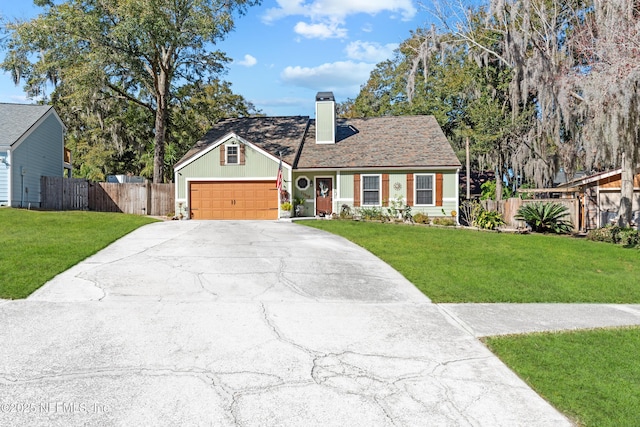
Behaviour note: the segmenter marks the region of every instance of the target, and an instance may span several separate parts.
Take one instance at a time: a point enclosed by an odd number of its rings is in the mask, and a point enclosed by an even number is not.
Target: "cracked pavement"
[[[194,426],[552,426],[571,425],[567,419],[548,404],[486,349],[464,323],[464,306],[440,308],[393,269],[363,249],[339,237],[289,222],[236,222],[178,221],[148,224],[50,281],[26,300],[0,303],[0,425],[25,426],[115,425]],[[458,308],[460,317],[449,314]]]

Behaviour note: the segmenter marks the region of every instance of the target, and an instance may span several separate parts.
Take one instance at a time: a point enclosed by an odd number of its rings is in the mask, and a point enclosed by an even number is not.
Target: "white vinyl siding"
[[[435,178],[434,174],[414,174],[415,190],[415,206],[432,206],[435,204],[434,197],[434,189]]]
[[[362,206],[381,206],[381,175],[362,175]]]

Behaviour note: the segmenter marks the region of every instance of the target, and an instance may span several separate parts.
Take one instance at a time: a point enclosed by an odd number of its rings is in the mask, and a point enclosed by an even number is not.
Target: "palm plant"
[[[516,219],[525,221],[531,227],[534,232],[552,232],[560,234],[570,233],[573,228],[572,221],[564,219],[568,214],[568,208],[560,203],[549,203],[535,202],[526,204],[520,207],[515,217]]]

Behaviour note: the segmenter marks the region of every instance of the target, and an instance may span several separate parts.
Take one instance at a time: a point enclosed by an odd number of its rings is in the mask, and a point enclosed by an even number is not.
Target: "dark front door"
[[[333,191],[332,178],[316,178],[315,182],[316,198],[316,215],[323,216],[332,214],[332,195]]]

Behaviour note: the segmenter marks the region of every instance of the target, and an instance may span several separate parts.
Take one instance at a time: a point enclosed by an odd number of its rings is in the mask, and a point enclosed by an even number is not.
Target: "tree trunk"
[[[166,121],[163,116],[166,114],[159,107],[156,112],[155,124],[154,151],[153,183],[163,183],[164,179],[164,163],[165,147],[166,125]]]
[[[465,147],[466,155],[466,200],[470,200],[471,183],[470,172],[470,143],[469,138],[467,135]]]
[[[500,152],[498,156],[498,164],[496,168],[496,173],[495,180],[496,178],[495,193],[495,201],[502,201],[503,189],[503,169],[504,161],[503,152]]]
[[[153,183],[164,183],[164,168],[165,146],[167,122],[167,95],[168,89],[166,76],[163,72],[158,77],[158,89],[156,97],[155,131],[154,144],[154,158]]]
[[[621,188],[621,197],[619,210],[618,225],[622,227],[631,227],[634,190],[634,180],[636,165],[636,159],[634,154],[635,150],[633,148],[630,156],[626,151],[622,153],[622,157]]]

